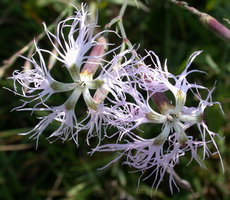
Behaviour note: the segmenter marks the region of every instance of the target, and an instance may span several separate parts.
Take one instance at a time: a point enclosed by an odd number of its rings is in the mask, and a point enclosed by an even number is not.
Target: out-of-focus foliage
[[[123,21],[129,40],[139,48],[139,53],[144,54],[145,49],[155,51],[162,60],[168,59],[169,70],[175,74],[181,72],[189,55],[196,50],[204,50],[194,63],[193,67],[207,72],[208,75],[197,75],[190,78],[210,88],[215,85],[214,99],[222,104],[225,115],[223,116],[217,106],[207,111],[205,119],[211,130],[219,133],[223,138],[217,141],[225,166],[225,174],[222,173],[219,158],[214,155],[205,162],[207,169],[201,169],[197,164],[192,162],[187,166],[189,160],[183,159],[176,169],[179,176],[190,182],[194,191],[190,192],[183,189],[178,193],[176,189],[172,197],[169,191],[167,176],[157,192],[152,191],[150,179],[141,183],[137,191],[139,173],[129,173],[134,170],[123,166],[118,162],[102,170],[97,170],[111,160],[112,154],[97,154],[89,156],[90,147],[84,145],[85,140],[80,141],[81,147],[77,148],[73,142],[62,143],[58,142],[51,144],[46,140],[45,136],[41,137],[38,149],[35,151],[35,142],[17,134],[36,124],[37,113],[17,112],[10,112],[14,107],[20,104],[19,99],[2,87],[12,88],[12,82],[6,78],[11,75],[12,71],[19,68],[25,64],[24,60],[17,57],[16,53],[28,56],[33,52],[31,41],[39,35],[39,46],[48,47],[49,41],[41,35],[43,31],[42,22],[45,21],[52,29],[57,19],[71,14],[74,8],[69,4],[80,5],[82,1],[72,0],[0,0],[0,66],[0,87],[0,199],[9,200],[35,200],[44,199],[51,200],[55,199],[70,200],[102,199],[109,200],[122,199],[126,200],[139,199],[214,199],[228,199],[230,187],[230,81],[230,46],[205,29],[200,23],[195,16],[165,0],[144,1],[138,6],[138,0],[131,0]],[[223,18],[230,19],[230,5],[229,0],[207,0],[201,1],[189,0],[188,3],[201,11],[211,15],[230,28],[230,26]],[[102,0],[98,1],[88,0],[86,3],[98,19],[99,23],[103,28],[112,18],[116,17],[123,1],[117,0]],[[147,136],[155,130],[146,128]],[[17,52],[24,47],[26,51]],[[193,99],[187,104],[192,104]],[[94,12],[98,9],[98,13]]]

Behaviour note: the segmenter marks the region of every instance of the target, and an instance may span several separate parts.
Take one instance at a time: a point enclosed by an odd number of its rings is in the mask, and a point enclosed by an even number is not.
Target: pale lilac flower
[[[204,121],[204,112],[205,108],[214,104],[220,104],[217,102],[212,102],[212,92],[205,87],[194,83],[189,83],[186,78],[191,72],[201,72],[197,70],[188,70],[195,57],[201,53],[200,51],[194,53],[189,59],[185,69],[180,75],[176,76],[168,72],[166,61],[163,69],[158,57],[152,52],[148,53],[152,61],[152,65],[146,66],[142,60],[138,61],[140,66],[132,69],[131,65],[127,69],[131,82],[129,89],[129,94],[132,98],[133,102],[122,101],[113,106],[111,115],[108,122],[118,129],[119,139],[117,144],[107,144],[99,146],[92,151],[119,151],[122,153],[114,160],[117,160],[123,156],[127,159],[123,163],[139,170],[143,173],[148,169],[152,170],[149,177],[154,174],[155,178],[153,185],[157,188],[162,180],[166,171],[169,172],[170,188],[172,191],[172,183],[175,183],[173,176],[173,169],[175,165],[179,163],[179,158],[189,151],[191,156],[191,160],[197,161],[201,167],[204,167],[202,161],[204,159],[208,157],[211,153],[206,144],[212,143],[216,149],[216,153],[220,154],[214,139],[218,134],[210,131]],[[134,130],[143,124],[149,123],[162,125],[162,130],[160,134],[150,139],[144,139],[133,134]],[[169,102],[158,103],[159,112],[153,109],[150,105],[152,95],[156,101],[160,96],[161,92],[172,92],[175,99],[175,105]],[[185,107],[188,91],[198,99],[200,104],[196,107]],[[200,135],[191,136],[186,134],[186,130],[194,125],[196,126]],[[208,94],[206,99],[202,99],[198,90],[206,90]],[[198,155],[198,148],[203,147],[203,158],[201,160]],[[147,93],[147,97],[144,97],[143,92]],[[152,57],[156,58],[156,62]],[[205,134],[208,133],[209,138]]]
[[[15,109],[19,111],[43,111],[51,113],[39,119],[42,120],[31,131],[22,134],[31,134],[31,137],[36,139],[38,145],[38,139],[47,127],[54,123],[58,123],[58,128],[51,134],[49,138],[60,138],[64,141],[72,138],[78,145],[78,133],[82,131],[87,131],[86,139],[88,144],[91,137],[97,136],[101,140],[106,131],[106,126],[107,116],[112,112],[108,104],[119,102],[119,100],[125,98],[124,89],[127,83],[123,81],[124,77],[128,77],[126,72],[122,67],[132,64],[134,57],[130,50],[121,51],[118,55],[114,52],[121,47],[116,47],[105,53],[105,48],[109,45],[103,37],[100,37],[105,31],[100,32],[94,35],[94,30],[97,26],[95,22],[90,21],[88,12],[83,4],[80,10],[76,9],[76,15],[68,18],[60,22],[57,27],[56,35],[47,30],[45,25],[45,30],[53,46],[59,54],[56,57],[51,51],[44,49],[39,49],[35,43],[36,52],[31,59],[25,58],[33,65],[32,69],[21,71],[16,70],[11,78],[14,82],[15,94],[23,97],[24,104]],[[66,66],[72,78],[72,82],[68,83],[57,81],[52,77],[50,72],[43,57],[44,52],[54,57],[59,61]],[[71,93],[64,104],[56,106],[52,106],[47,103],[53,94],[67,92]],[[77,103],[81,94],[87,107],[85,114],[79,121],[76,116],[75,110],[79,109]],[[109,61],[104,60],[104,56],[109,53],[113,53],[113,58]],[[16,90],[18,83],[22,89],[22,94]],[[35,103],[34,107],[26,107],[29,103]],[[55,70],[55,65],[52,69]],[[100,72],[98,69],[100,66]]]

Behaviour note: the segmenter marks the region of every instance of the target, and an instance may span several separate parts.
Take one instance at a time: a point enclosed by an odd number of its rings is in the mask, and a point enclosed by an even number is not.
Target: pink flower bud
[[[101,56],[104,55],[106,47],[106,39],[104,37],[100,37],[98,40],[98,44],[93,47],[91,52],[89,56],[90,57],[87,61],[83,68],[81,73],[85,73],[89,74],[94,75],[101,63]]]
[[[202,24],[206,27],[208,27],[206,28],[215,34],[215,35],[228,42],[230,42],[230,30],[214,18],[211,16],[205,13],[201,13],[200,17],[199,18]]]

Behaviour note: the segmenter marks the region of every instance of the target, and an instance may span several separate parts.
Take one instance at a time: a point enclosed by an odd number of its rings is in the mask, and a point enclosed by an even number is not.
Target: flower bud
[[[165,113],[166,110],[168,110],[168,108],[172,106],[170,102],[165,94],[166,93],[158,92],[154,94],[153,93],[152,97],[154,101],[161,113]]]
[[[217,36],[222,39],[228,42],[230,42],[230,30],[214,18],[211,16],[205,13],[201,13],[200,17],[199,18],[201,22],[206,28],[212,32]]]
[[[104,55],[106,47],[106,39],[104,37],[100,37],[98,40],[98,44],[93,47],[91,52],[89,56],[90,57],[87,61],[82,70],[81,73],[85,73],[89,74],[94,75],[101,63],[101,59],[100,56]],[[96,58],[93,58],[94,57]]]

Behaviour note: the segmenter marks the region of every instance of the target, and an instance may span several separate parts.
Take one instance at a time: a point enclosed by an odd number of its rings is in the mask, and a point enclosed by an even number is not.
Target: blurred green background
[[[77,148],[73,141],[63,143],[57,142],[50,144],[43,135],[36,151],[35,146],[35,141],[29,140],[28,136],[20,136],[16,134],[29,130],[38,122],[35,118],[40,115],[36,113],[10,111],[16,106],[20,105],[19,98],[2,87],[12,88],[12,82],[8,78],[15,69],[20,69],[26,63],[22,58],[18,58],[19,53],[28,56],[34,51],[31,42],[35,37],[40,36],[39,47],[50,47],[48,39],[43,37],[43,21],[52,27],[57,20],[72,14],[73,8],[70,3],[79,6],[82,1],[74,0],[0,0],[0,7],[0,124],[0,200],[38,200],[42,199],[51,200],[59,199],[66,200],[81,200],[96,199],[115,200],[152,199],[202,199],[225,200],[229,199],[230,183],[230,61],[230,45],[215,36],[201,25],[197,18],[190,13],[170,3],[166,0],[147,0],[136,6],[135,1],[131,0],[124,17],[123,21],[128,37],[132,43],[139,47],[139,53],[143,55],[146,49],[155,51],[162,61],[167,58],[169,70],[176,75],[182,71],[190,54],[198,49],[204,52],[193,62],[193,67],[207,72],[207,75],[199,74],[189,78],[211,89],[216,81],[216,89],[213,94],[214,101],[221,102],[225,115],[221,114],[217,105],[207,110],[205,119],[211,130],[220,134],[223,140],[216,138],[225,166],[225,173],[223,174],[218,156],[214,155],[204,162],[208,169],[201,169],[195,161],[188,165],[189,155],[176,167],[176,172],[184,179],[189,181],[194,191],[190,192],[181,188],[179,193],[175,188],[173,196],[169,191],[167,176],[156,192],[151,193],[151,179],[142,182],[137,190],[139,173],[129,173],[134,170],[116,163],[103,170],[97,170],[111,160],[115,154],[97,153],[90,157],[87,153],[92,148],[85,145],[84,138],[79,141],[81,147]],[[210,14],[228,27],[230,26],[223,18],[230,19],[230,0],[205,0],[201,1],[191,0],[187,3],[203,12]],[[85,1],[93,12],[98,10],[98,20],[102,29],[112,19],[118,15],[123,0],[106,0],[90,1]],[[193,105],[194,99],[188,99],[188,105]],[[145,131],[150,133],[153,129],[146,127]]]

